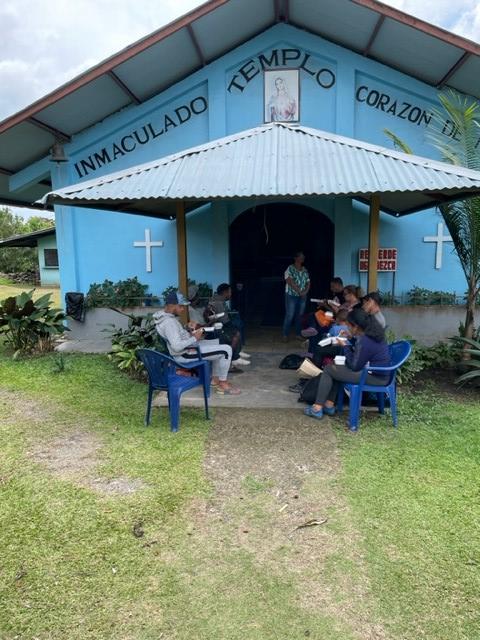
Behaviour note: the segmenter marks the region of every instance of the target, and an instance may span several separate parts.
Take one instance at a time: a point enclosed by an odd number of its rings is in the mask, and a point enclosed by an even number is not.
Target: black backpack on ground
[[[281,362],[279,366],[280,369],[297,370],[303,362],[304,358],[297,354],[292,353],[284,357]]]

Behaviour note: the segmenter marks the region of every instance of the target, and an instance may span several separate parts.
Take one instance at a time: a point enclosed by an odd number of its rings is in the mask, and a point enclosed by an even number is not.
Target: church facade
[[[140,104],[128,106],[76,135],[64,147],[69,161],[52,167],[53,186],[57,188],[128,168],[271,121],[284,121],[335,133],[390,148],[392,144],[385,132],[386,128],[409,144],[416,155],[439,158],[427,136],[433,109],[439,106],[437,89],[426,83],[314,34],[282,22],[271,27]],[[281,286],[283,272],[295,251],[304,250],[315,293],[325,294],[331,276],[341,276],[344,282],[366,287],[366,248],[368,244],[368,207],[352,198],[322,198],[277,203],[273,201],[212,202],[187,215],[188,277],[215,286],[225,281],[256,287],[260,281]],[[174,221],[96,210],[56,207],[57,238],[62,290],[87,292],[91,284],[106,279],[114,281],[135,276],[155,295],[177,282],[176,229]],[[400,295],[415,286],[464,294],[465,280],[445,226],[438,211],[428,210],[400,218],[380,213],[379,290]],[[276,158],[272,152],[271,166],[258,166],[258,172],[274,172]],[[445,120],[443,132],[446,137],[454,135],[451,123]],[[146,74],[156,74],[155,67],[145,69]],[[291,172],[296,170],[293,158]]]

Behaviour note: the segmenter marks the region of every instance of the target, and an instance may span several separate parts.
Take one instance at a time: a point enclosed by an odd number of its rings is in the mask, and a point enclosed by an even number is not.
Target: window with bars
[[[44,249],[44,262],[45,268],[58,268],[59,265],[58,260],[58,249]]]

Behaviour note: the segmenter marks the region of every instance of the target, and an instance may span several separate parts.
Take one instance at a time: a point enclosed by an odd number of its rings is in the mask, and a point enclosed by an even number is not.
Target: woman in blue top
[[[390,366],[390,358],[388,346],[385,340],[384,329],[368,314],[360,308],[355,308],[346,316],[352,338],[350,346],[345,347],[346,365],[329,364],[324,370],[320,377],[315,403],[304,410],[305,414],[314,418],[321,419],[324,414],[331,415],[335,414],[335,402],[340,383],[358,383],[363,369],[367,364],[373,367]],[[383,385],[388,383],[388,375],[375,375],[368,373],[366,377],[366,384]]]

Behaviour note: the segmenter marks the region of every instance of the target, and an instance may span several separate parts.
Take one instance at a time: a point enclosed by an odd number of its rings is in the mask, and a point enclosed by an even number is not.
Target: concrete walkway
[[[209,402],[209,406],[247,408],[296,408],[303,410],[304,405],[297,402],[299,395],[288,391],[288,386],[297,382],[298,377],[295,371],[279,369],[279,364],[286,353],[294,352],[295,346],[299,354],[298,345],[293,344],[289,351],[279,352],[254,352],[250,349],[251,357],[251,365],[243,368],[244,373],[229,375],[229,380],[243,392],[238,396],[224,396],[217,394],[213,388]],[[182,394],[181,406],[198,407],[203,407],[203,397],[201,388],[197,388]],[[166,392],[160,392],[154,400],[154,406],[167,406]]]
[[[243,368],[244,373],[229,375],[229,380],[243,392],[238,396],[221,396],[212,389],[209,406],[248,408],[293,408],[303,409],[304,405],[297,402],[299,395],[288,391],[288,386],[296,383],[298,379],[296,371],[279,369],[279,365],[284,356],[290,353],[303,353],[306,345],[292,337],[287,344],[281,340],[281,332],[279,328],[269,328],[257,327],[247,337],[246,351],[251,354],[251,365]],[[57,347],[57,351],[68,352],[95,353],[107,353],[112,346],[107,333],[101,333],[94,339],[80,339],[72,340],[68,338]],[[182,406],[203,407],[202,391],[198,387],[182,395]],[[159,392],[154,400],[154,406],[167,406],[166,393]]]

